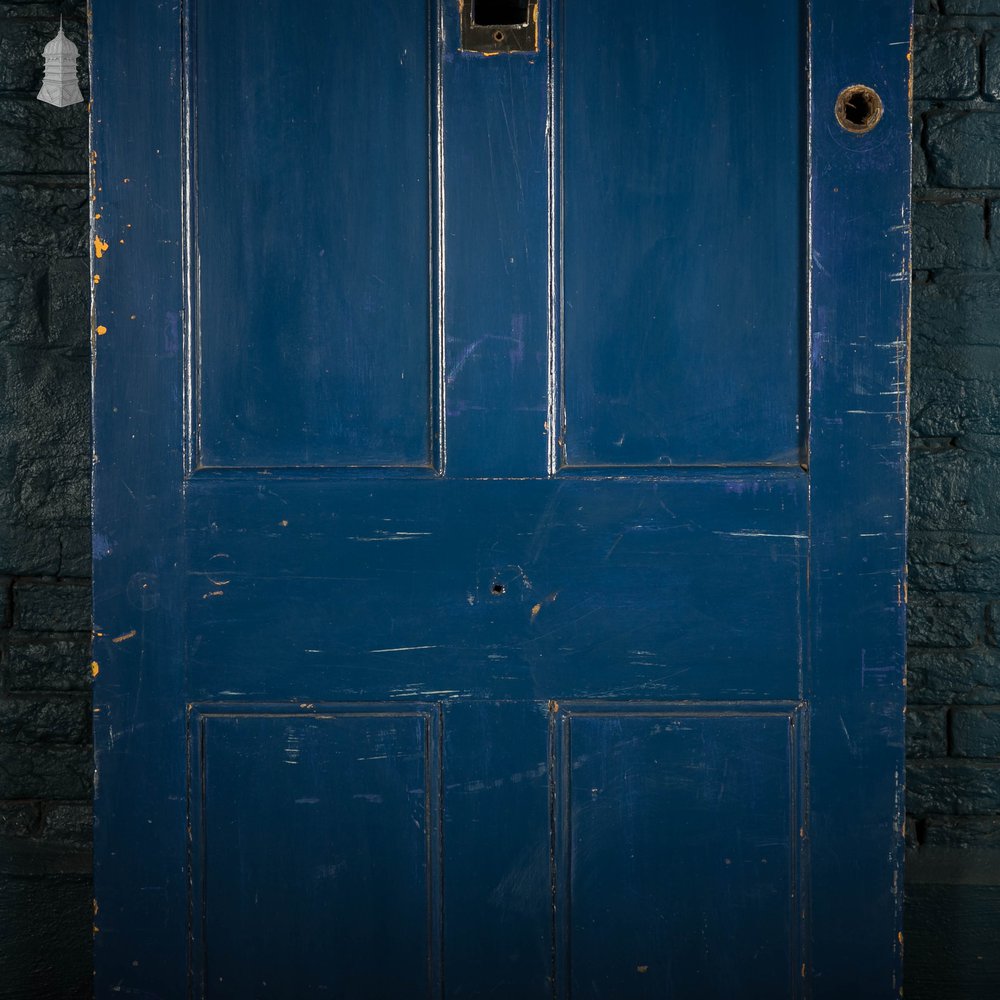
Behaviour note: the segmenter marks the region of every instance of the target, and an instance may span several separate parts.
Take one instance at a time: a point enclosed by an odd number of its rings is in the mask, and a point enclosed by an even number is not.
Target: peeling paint
[[[546,604],[554,603],[557,599],[559,594],[558,590],[550,593],[541,601],[535,604],[531,610],[531,621],[534,622],[538,615]]]

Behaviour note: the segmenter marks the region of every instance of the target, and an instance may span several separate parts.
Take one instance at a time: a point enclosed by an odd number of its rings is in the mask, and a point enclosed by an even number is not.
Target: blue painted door
[[[97,995],[167,998],[893,997],[898,992],[903,694],[909,12],[903,0],[462,3],[94,0],[95,648]]]

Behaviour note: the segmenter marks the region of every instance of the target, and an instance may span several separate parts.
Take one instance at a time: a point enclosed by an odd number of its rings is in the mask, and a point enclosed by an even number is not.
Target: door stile
[[[910,6],[898,0],[812,0],[811,301],[810,554],[810,663],[811,739],[809,795],[811,878],[810,964],[802,970],[815,998],[842,997],[864,985],[864,996],[890,997],[901,993],[903,801],[903,754],[908,337],[910,250]],[[840,127],[833,112],[842,88],[859,83],[871,87],[881,96],[885,116],[869,134],[852,134]]]
[[[550,406],[549,225],[549,54],[544,51],[548,19],[547,4],[538,4],[539,50],[490,57],[460,51],[458,4],[446,6],[442,27],[443,147],[444,151],[443,192],[448,214],[442,245],[447,278],[444,342],[448,478],[545,478],[548,474],[546,423]]]
[[[177,12],[172,6],[107,1],[93,8],[92,191],[95,452],[94,459],[94,581],[95,907],[96,996],[109,996],[116,990],[183,997],[187,989],[187,870],[184,705],[179,693],[183,675],[183,553],[176,545],[183,536],[182,369],[183,287],[179,72],[181,56]]]

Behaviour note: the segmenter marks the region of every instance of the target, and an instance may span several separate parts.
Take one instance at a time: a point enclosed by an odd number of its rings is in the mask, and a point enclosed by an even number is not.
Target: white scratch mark
[[[299,763],[300,749],[300,738],[293,731],[291,727],[286,727],[286,736],[285,759],[285,764],[296,765]]]
[[[781,538],[802,539],[806,539],[808,535],[802,534],[796,534],[772,533],[750,530],[727,532],[715,531],[714,534],[727,535],[734,537]]]
[[[438,645],[419,645],[415,646],[389,648],[375,649],[367,651],[372,654],[391,653],[409,651],[426,650],[438,648]]]
[[[348,540],[359,542],[394,542],[414,540],[423,537],[431,537],[431,532],[384,531],[386,532],[378,532],[372,536],[350,536]]]

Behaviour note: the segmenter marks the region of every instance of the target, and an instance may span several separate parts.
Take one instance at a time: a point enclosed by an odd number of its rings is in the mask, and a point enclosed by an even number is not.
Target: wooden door
[[[889,997],[899,990],[908,238],[908,5],[897,0],[462,3],[94,0],[95,685],[97,996],[185,997]]]

